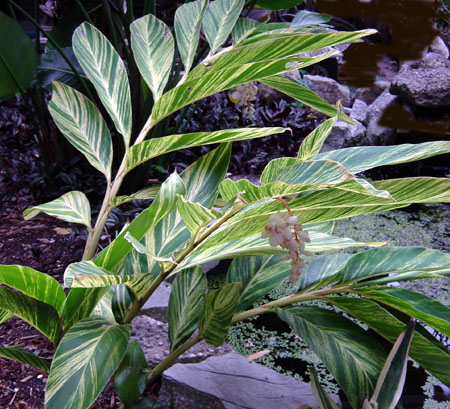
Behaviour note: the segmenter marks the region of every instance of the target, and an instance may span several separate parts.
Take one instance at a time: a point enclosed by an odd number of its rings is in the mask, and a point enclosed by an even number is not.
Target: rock
[[[277,407],[284,409],[297,409],[303,405],[318,406],[309,385],[252,362],[234,352],[223,356],[209,358],[201,363],[185,365],[179,364],[173,366],[164,372],[159,400],[165,408],[169,408],[172,394],[174,401],[174,407],[186,409],[216,409],[220,408],[231,409],[272,409]],[[331,395],[336,402],[340,404],[339,398],[335,395]]]
[[[390,93],[398,95],[403,99],[418,107],[439,108],[450,107],[450,61],[439,54],[435,53],[428,53],[423,59],[404,63],[401,68],[398,74],[394,79],[390,87]]]
[[[376,81],[372,87],[368,88],[358,88],[354,96],[354,100],[358,99],[364,101],[368,105],[372,104],[389,86],[391,84],[387,81]]]
[[[353,104],[352,109],[350,115],[351,118],[363,124],[367,124],[368,109],[368,105],[362,100],[358,99],[356,99]]]
[[[332,79],[316,75],[305,75],[304,79],[311,83],[311,89],[315,92],[322,98],[330,104],[335,105],[338,100],[342,100],[342,104],[345,106],[350,106],[350,92],[349,88],[343,85]]]
[[[341,121],[337,121],[332,131],[327,139],[322,152],[330,150],[342,149],[348,147],[366,145],[366,128],[362,124],[356,121],[358,125],[354,126]]]
[[[429,52],[438,54],[442,56],[443,58],[448,59],[449,57],[449,50],[446,45],[444,41],[438,35],[433,41],[431,45],[429,46],[427,50],[424,51],[423,56],[424,57]]]
[[[140,315],[147,315],[159,321],[167,322],[168,307],[168,303],[171,290],[172,287],[170,283],[163,282],[146,302],[140,311]]]
[[[392,140],[396,137],[396,132],[394,129],[385,127],[378,124],[385,108],[396,102],[397,98],[396,96],[389,93],[389,91],[385,91],[368,107],[367,128],[366,136],[367,140],[367,145],[390,145],[396,142]]]
[[[132,333],[131,340],[138,341],[143,350],[150,367],[157,365],[169,353],[170,347],[168,336],[168,324],[156,320],[145,315],[141,315],[136,317],[132,322]],[[199,362],[213,355],[220,355],[228,353],[233,350],[227,343],[218,348],[201,341],[178,358],[177,362]]]

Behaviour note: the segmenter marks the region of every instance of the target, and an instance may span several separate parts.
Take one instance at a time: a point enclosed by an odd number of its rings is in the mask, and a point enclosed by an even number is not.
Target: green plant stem
[[[107,20],[108,28],[111,33],[111,38],[113,45],[116,50],[118,50],[118,42],[117,38],[116,31],[113,21],[109,4],[107,0],[102,0],[104,12]]]

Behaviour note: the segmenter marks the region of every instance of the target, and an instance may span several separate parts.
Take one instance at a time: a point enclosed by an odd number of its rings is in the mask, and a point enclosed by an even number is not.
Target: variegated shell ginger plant
[[[16,315],[30,324],[51,340],[57,350],[50,366],[48,361],[18,347],[0,348],[0,355],[27,363],[49,372],[45,398],[46,409],[88,409],[115,372],[115,383],[125,408],[146,404],[149,398],[139,398],[146,385],[153,383],[179,355],[201,340],[217,346],[223,343],[231,324],[262,313],[277,313],[314,350],[358,409],[372,393],[386,354],[369,333],[340,313],[301,302],[320,299],[345,311],[393,343],[404,327],[403,314],[413,317],[449,337],[449,309],[433,299],[410,291],[386,286],[389,282],[447,275],[450,270],[450,255],[423,248],[397,248],[379,247],[386,243],[365,243],[332,235],[333,220],[352,216],[404,207],[414,203],[447,202],[450,198],[450,181],[438,178],[409,178],[370,182],[357,175],[374,167],[413,161],[450,151],[450,142],[430,142],[413,145],[361,147],[318,153],[337,119],[351,122],[345,115],[302,86],[283,77],[282,73],[313,64],[331,56],[332,52],[304,58],[301,53],[360,39],[374,31],[339,32],[324,28],[271,26],[239,17],[245,0],[199,0],[182,5],[175,14],[174,32],[151,14],[132,23],[130,41],[137,66],[155,102],[150,116],[134,138],[128,78],[125,65],[108,40],[92,25],[84,23],[73,34],[74,53],[123,141],[125,152],[117,170],[113,169],[113,150],[110,131],[97,106],[81,93],[61,83],[54,83],[49,109],[60,131],[106,177],[107,189],[99,214],[92,226],[89,202],[83,192],[70,192],[53,201],[25,210],[27,219],[43,212],[69,222],[84,224],[90,230],[83,260],[69,265],[63,276],[68,295],[51,276],[23,266],[0,266],[0,323]],[[202,133],[178,134],[145,140],[148,133],[172,113],[203,98],[251,81],[264,83],[332,117],[305,138],[296,157],[273,159],[262,173],[260,186],[245,180],[224,180],[231,152],[231,142],[267,136],[285,131],[279,128],[228,129]],[[169,303],[169,327],[170,353],[155,368],[148,368],[139,345],[130,342],[130,323],[158,286],[169,277],[174,278]],[[179,174],[173,173],[159,188],[117,197],[124,176],[140,164],[171,151],[206,144],[221,144]],[[419,327],[415,332],[410,351],[412,357],[443,382],[449,384],[450,352]],[[96,255],[98,241],[111,210],[125,201],[153,197],[152,204],[132,221],[106,248]],[[223,288],[210,291],[201,265],[214,260],[233,259]],[[283,247],[261,235],[267,225],[282,218],[288,212],[287,226],[300,239]],[[295,294],[254,308],[254,304],[290,275],[294,282],[299,277]],[[355,255],[342,254],[312,258],[300,276],[300,255],[360,246],[375,248]],[[201,28],[205,34],[210,52],[198,65],[194,64]],[[175,37],[179,55],[175,60]],[[182,72],[178,81],[172,79]]]

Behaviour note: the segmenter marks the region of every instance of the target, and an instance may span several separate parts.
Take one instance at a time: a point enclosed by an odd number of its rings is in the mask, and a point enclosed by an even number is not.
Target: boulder
[[[446,45],[444,41],[438,35],[433,41],[431,45],[424,51],[423,56],[425,57],[426,54],[430,52],[433,53],[439,54],[446,59],[450,58],[449,57],[449,50]]]
[[[354,97],[355,101],[357,99],[364,101],[368,105],[372,104],[389,86],[391,84],[387,81],[376,81],[372,87],[358,88],[355,93]]]
[[[144,352],[149,366],[151,367],[156,365],[169,354],[170,346],[168,336],[168,324],[156,320],[145,315],[141,315],[136,317],[132,322],[132,329],[131,340],[138,341]],[[213,355],[219,355],[231,352],[232,349],[227,343],[218,348],[201,341],[192,348],[183,354],[178,358],[177,362],[199,362]]]
[[[167,322],[168,307],[168,303],[171,290],[172,286],[169,283],[163,282],[146,302],[140,311],[140,315],[147,315],[159,321],[163,322]]]
[[[174,408],[193,409],[271,409],[275,408],[290,409],[297,409],[303,405],[318,406],[310,385],[281,374],[249,360],[235,353],[212,357],[198,364],[176,364],[164,372],[158,401],[162,403],[164,408],[169,408],[172,396],[174,401]],[[331,395],[334,401],[340,404],[339,398],[335,395]]]
[[[450,107],[450,62],[440,54],[434,53],[428,53],[422,60],[410,61],[403,64],[398,74],[394,79],[390,87],[390,92],[399,96],[413,105],[418,107],[431,108],[443,108]]]
[[[355,99],[350,113],[350,117],[355,120],[365,125],[367,124],[368,109],[368,105],[362,100],[358,99]]]
[[[321,152],[332,150],[340,149],[348,147],[357,146],[367,145],[366,136],[366,129],[363,124],[359,123],[358,120],[356,126],[348,124],[342,121],[338,121],[333,128],[332,132],[327,139]]]
[[[350,92],[349,88],[330,78],[320,76],[316,75],[305,75],[303,79],[310,83],[310,88],[322,98],[330,104],[335,105],[338,100],[342,100],[343,106],[350,106]]]

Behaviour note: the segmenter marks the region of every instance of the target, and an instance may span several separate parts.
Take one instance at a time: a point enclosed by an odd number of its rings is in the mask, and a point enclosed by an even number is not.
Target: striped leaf
[[[80,321],[69,330],[62,339],[55,353],[47,384],[45,396],[45,409],[87,409],[96,399],[120,363],[126,351],[130,334],[130,326],[118,325],[112,321],[97,316],[87,318]]]
[[[123,321],[127,314],[129,309],[133,303],[137,301],[136,295],[124,284],[121,284],[116,287],[112,302],[112,309],[115,320],[119,323],[123,323]]]
[[[364,298],[344,297],[327,297],[326,300],[361,321],[390,342],[393,344],[405,327],[405,323],[401,321],[395,316],[376,302]],[[448,349],[437,341],[428,331],[416,325],[415,333],[410,348],[410,354],[412,358],[445,384],[450,384],[450,374],[447,369],[450,364],[450,353]]]
[[[56,343],[60,334],[60,318],[57,311],[50,305],[22,293],[10,290],[4,287],[0,286],[0,309],[8,312],[18,317],[27,322],[48,338],[54,343]]]
[[[388,356],[378,379],[374,392],[370,399],[370,403],[376,403],[380,408],[395,409],[402,394],[406,376],[406,372],[410,347],[414,331],[415,321],[411,319],[404,331],[400,334]]]
[[[223,130],[212,132],[204,132],[175,135],[151,139],[140,143],[130,148],[126,155],[126,163],[125,172],[128,172],[142,163],[166,153],[195,146],[200,146],[224,142],[228,142],[258,138],[284,132],[285,128],[276,127],[271,128],[248,128]]]
[[[215,54],[219,47],[226,41],[232,30],[244,6],[245,0],[215,0],[209,4],[206,10],[203,21],[203,27],[205,35],[210,47],[210,55]]]
[[[27,350],[13,346],[8,347],[0,347],[0,357],[10,359],[30,365],[47,373],[50,371],[50,367],[47,361],[37,356],[33,353]]]
[[[75,191],[67,193],[56,199],[50,202],[46,203],[26,209],[23,214],[25,220],[28,220],[43,212],[49,215],[68,222],[82,224],[90,228],[91,222],[91,214],[89,201],[83,192]]]
[[[102,103],[111,117],[117,130],[123,136],[126,147],[130,142],[132,127],[132,119],[130,89],[127,74],[124,64],[119,55],[111,44],[103,34],[93,26],[87,23],[83,23],[75,31],[72,39],[74,52],[86,75],[94,86]]]
[[[20,291],[25,294],[35,299],[52,306],[60,314],[61,314],[64,301],[65,301],[65,295],[63,290],[59,283],[53,278],[47,274],[42,273],[31,268],[17,265],[0,265],[0,283]]]
[[[112,309],[112,302],[115,292],[111,286],[103,295],[93,310],[91,314],[92,315],[102,316],[104,318],[114,320],[114,315]],[[91,277],[93,276],[88,276]]]
[[[169,339],[172,351],[176,349],[189,339],[196,329],[199,321],[200,315],[204,307],[204,302],[203,297],[207,290],[207,279],[201,268],[198,267],[183,271],[175,278],[169,299],[168,314],[169,334]]]
[[[260,256],[237,258],[233,260],[228,270],[226,278],[226,283],[241,282],[239,305],[238,303],[237,311],[244,310],[253,304],[253,303],[267,294],[287,278],[291,269],[290,260],[283,260],[281,255],[272,255],[274,256],[264,257]]]
[[[169,28],[160,20],[150,14],[136,20],[130,25],[131,37],[131,45],[136,63],[143,78],[153,94],[154,101],[158,100],[162,94],[167,83],[172,66],[175,47],[174,40]]]
[[[160,189],[160,185],[153,185],[140,190],[139,191],[127,196],[116,196],[111,199],[110,204],[112,208],[119,206],[133,200],[147,200],[154,199],[157,195]]]
[[[260,234],[252,235],[243,238],[231,241],[225,239],[223,243],[210,247],[206,241],[200,245],[178,265],[174,272],[190,267],[212,261],[229,258],[251,256],[266,256],[276,254],[287,254],[287,252],[280,247],[271,247],[267,239],[263,239]],[[375,247],[381,246],[386,244],[386,242],[361,242],[346,238],[341,238],[318,232],[310,232],[311,243],[306,243],[306,250],[313,252],[318,252],[331,251],[353,247],[364,247],[368,246]]]
[[[341,315],[332,311],[313,306],[297,306],[282,309],[276,308],[277,315],[290,326],[294,332],[302,338],[318,356],[342,388],[354,408],[360,408],[364,400],[374,389],[377,377],[381,370],[385,359],[385,352],[376,340],[360,327]]]
[[[327,137],[330,135],[333,128],[338,119],[339,114],[325,121],[321,124],[313,131],[309,134],[306,137],[302,142],[298,151],[297,158],[303,161],[313,160],[317,155],[321,149]]]
[[[0,325],[10,319],[10,318],[14,317],[14,314],[10,313],[9,311],[3,310],[0,309]]]
[[[450,141],[438,141],[434,142],[428,142],[417,144],[407,144],[388,146],[376,146],[354,147],[327,152],[319,154],[315,159],[322,160],[333,160],[338,162],[347,168],[354,174],[380,166],[392,165],[410,162],[450,152]]]
[[[309,368],[311,379],[311,386],[314,396],[316,400],[319,404],[321,409],[340,409],[336,404],[331,398],[324,390],[321,385],[319,381],[316,373],[313,367]]]
[[[177,42],[178,49],[185,68],[185,75],[187,76],[192,66],[198,44],[203,17],[208,4],[208,0],[197,0],[183,5],[176,10],[174,20],[174,26]]]
[[[304,10],[299,10],[296,14],[289,27],[299,27],[314,26],[324,24],[330,21],[331,17],[327,15],[317,13]]]
[[[222,215],[221,213],[207,208],[198,203],[194,203],[187,200],[181,196],[178,196],[177,205],[177,209],[186,226],[189,230],[192,235],[198,232],[200,228],[205,226],[212,221],[218,218]]]
[[[195,78],[191,78],[193,71],[187,77],[186,81],[165,93],[156,103],[153,109],[151,121],[149,125],[153,126],[160,121],[171,114],[188,105],[203,98],[234,87],[241,84],[261,79],[276,74],[290,71],[294,69],[301,69],[326,59],[335,54],[334,51],[310,58],[304,57],[287,57],[283,59],[253,62],[237,67],[230,67],[212,72],[202,64],[203,69],[195,74]]]
[[[268,77],[258,81],[285,94],[322,113],[332,117],[338,115],[339,120],[345,121],[350,124],[354,123],[351,119],[344,114],[340,113],[338,114],[337,109],[318,96],[318,95],[309,89],[299,84],[280,75]],[[331,123],[327,123],[324,127],[325,132],[331,132],[331,129],[327,130]],[[318,146],[320,142],[320,138],[317,144]],[[317,139],[316,135],[313,139]],[[327,137],[324,135],[323,139]]]
[[[234,26],[232,31],[233,45],[237,45],[257,30],[262,24],[255,20],[247,18],[239,18]]]
[[[171,258],[167,258],[159,257],[154,254],[148,249],[140,242],[133,237],[130,233],[127,233],[124,237],[124,239],[130,242],[130,243],[133,247],[133,249],[142,254],[145,254],[149,256],[157,262],[160,263],[165,262],[169,262],[173,263],[173,259]]]
[[[72,287],[73,283],[75,277],[79,275],[85,276],[90,275],[107,275],[111,273],[109,271],[96,265],[92,260],[86,260],[88,261],[75,262],[70,264],[66,269],[64,273],[64,285],[68,288]]]
[[[373,288],[361,289],[353,291],[353,292],[386,305],[419,320],[447,336],[450,336],[450,309],[438,301],[419,293],[404,289],[389,287],[377,287]]]
[[[53,84],[53,93],[52,98],[49,104],[49,110],[56,124],[64,136],[68,139],[70,143],[80,151],[95,168],[104,174],[108,181],[111,181],[111,167],[113,154],[111,137],[107,125],[96,106],[84,95],[70,87],[59,82],[54,81]]]
[[[380,197],[345,191],[335,188],[331,188],[309,193],[289,201],[290,208],[302,224],[313,223],[335,220],[359,215],[405,207],[413,203],[449,202],[450,198],[450,180],[443,178],[404,178],[377,182],[373,182],[373,186],[379,190],[386,190],[390,192],[395,201]],[[223,224],[218,230],[202,243],[202,249],[225,242],[229,242],[253,234],[261,232],[272,214],[286,211],[283,205],[277,200],[269,199],[250,205]]]
[[[240,291],[240,283],[230,283],[219,289],[209,291],[204,297],[204,308],[201,314],[200,319],[199,330],[200,334],[206,342],[217,347],[223,344],[226,338],[231,323],[232,317],[239,301]]]

